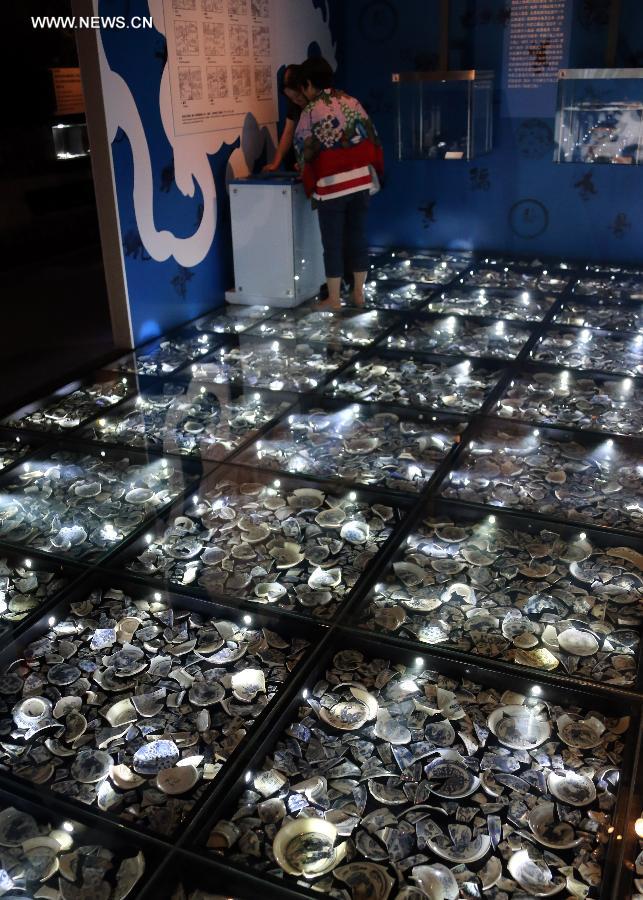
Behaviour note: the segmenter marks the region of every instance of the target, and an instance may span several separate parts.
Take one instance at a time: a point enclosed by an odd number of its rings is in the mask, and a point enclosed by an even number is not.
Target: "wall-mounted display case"
[[[477,70],[427,71],[394,73],[392,79],[397,88],[397,155],[399,159],[449,159],[468,160],[491,151],[493,125],[492,116],[493,72]]]
[[[619,69],[566,69],[559,72],[555,158],[556,162],[602,163],[638,165],[643,159],[643,68],[623,68]]]
[[[68,160],[88,156],[90,152],[86,122],[76,123],[59,123],[52,126],[52,137],[55,155],[58,160]]]

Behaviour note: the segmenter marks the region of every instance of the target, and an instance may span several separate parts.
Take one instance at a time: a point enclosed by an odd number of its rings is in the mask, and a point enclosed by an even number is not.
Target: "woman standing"
[[[364,301],[364,287],[368,266],[368,249],[366,223],[370,194],[379,190],[379,179],[383,174],[383,152],[375,128],[361,105],[355,98],[333,88],[333,70],[325,59],[319,57],[306,60],[298,70],[299,89],[309,102],[301,113],[295,133],[295,148],[306,192],[317,206],[324,253],[324,260],[330,306],[340,307],[341,277],[344,270],[344,244],[354,279],[354,302],[360,306]]]
[[[293,150],[293,141],[296,127],[298,123],[302,109],[308,102],[299,89],[299,65],[289,64],[283,74],[282,86],[281,90],[288,103],[286,113],[284,129],[282,134],[273,160],[263,168],[263,172],[275,172],[284,162],[286,170],[294,171],[296,159]]]

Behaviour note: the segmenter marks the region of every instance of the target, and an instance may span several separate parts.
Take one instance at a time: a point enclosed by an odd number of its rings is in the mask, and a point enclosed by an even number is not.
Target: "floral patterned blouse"
[[[376,188],[377,179],[374,173],[383,174],[383,160],[381,146],[375,127],[357,99],[335,89],[325,89],[303,109],[295,132],[294,145],[307,191],[318,199],[327,199],[360,190]]]

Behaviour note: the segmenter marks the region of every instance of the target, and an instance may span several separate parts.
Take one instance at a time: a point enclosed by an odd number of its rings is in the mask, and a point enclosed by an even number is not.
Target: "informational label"
[[[544,84],[557,81],[559,70],[563,67],[566,51],[566,8],[567,4],[566,0],[512,0],[511,9],[507,71],[507,88],[537,88]]]
[[[509,26],[506,31],[504,61],[504,93],[502,115],[526,117],[552,117],[555,113],[557,83],[559,70],[566,67],[569,49],[573,0],[512,0],[510,13]]]
[[[163,0],[174,126],[175,134],[180,135],[240,128],[247,114],[252,113],[260,125],[277,121],[276,73],[273,63],[271,25],[271,0]]]
[[[56,100],[56,115],[72,115],[86,112],[79,68],[68,67],[66,68],[52,68],[51,70]]]

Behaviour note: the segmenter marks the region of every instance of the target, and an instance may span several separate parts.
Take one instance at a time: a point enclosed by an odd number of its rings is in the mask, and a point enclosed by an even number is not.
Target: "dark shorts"
[[[327,278],[342,277],[345,270],[345,261],[351,272],[362,272],[368,270],[368,250],[366,224],[370,195],[368,189],[337,198],[319,201],[318,211],[324,256],[325,273]]]

